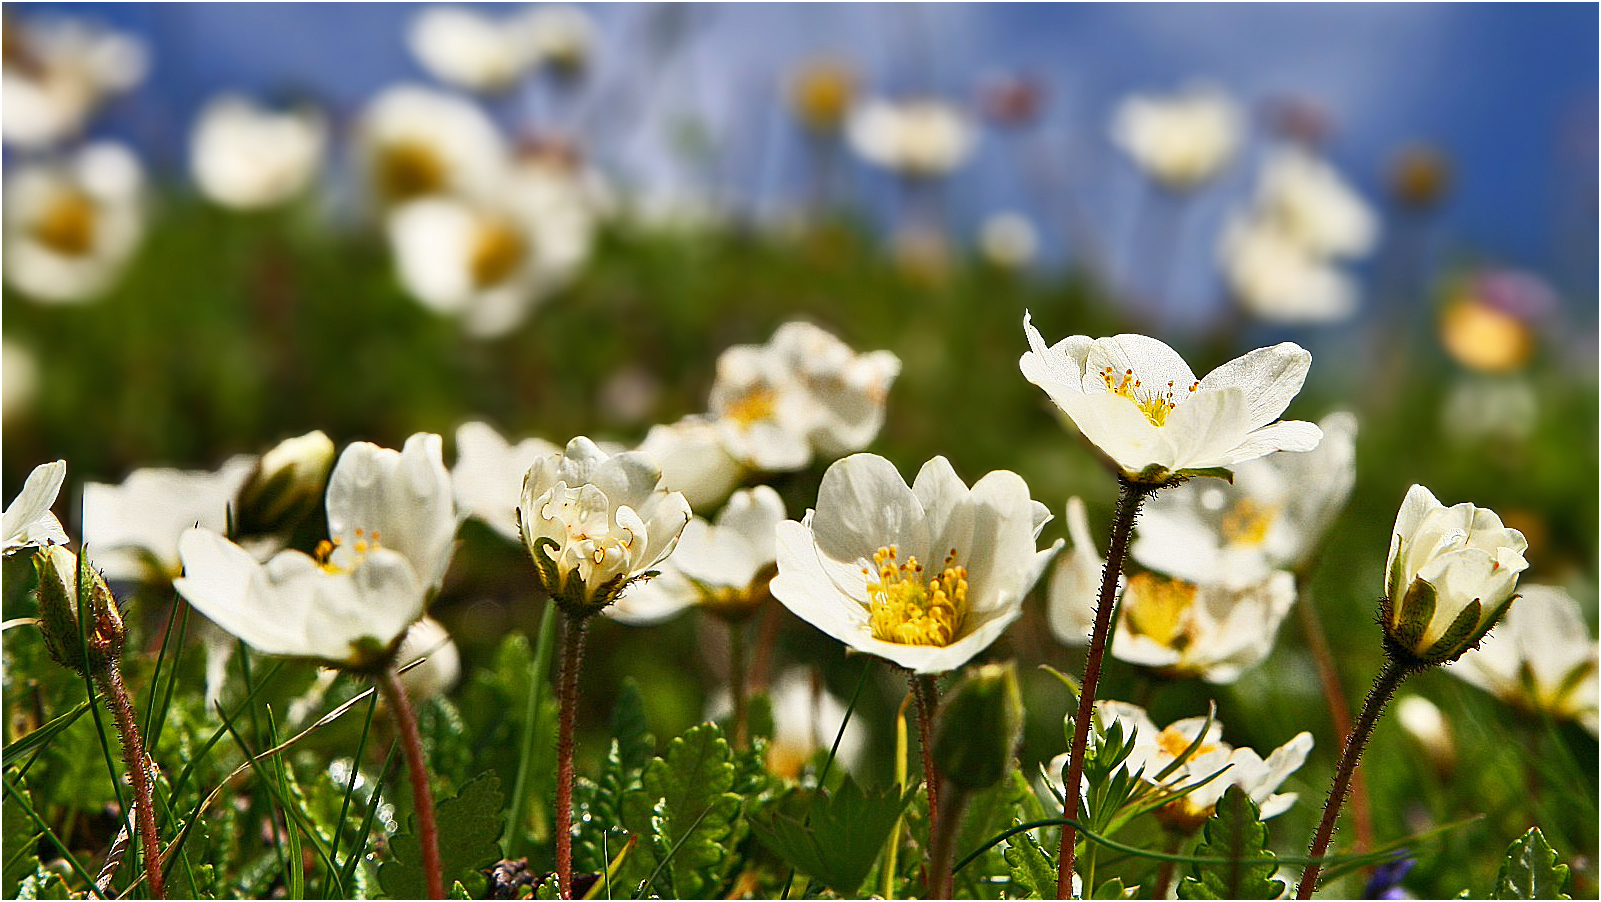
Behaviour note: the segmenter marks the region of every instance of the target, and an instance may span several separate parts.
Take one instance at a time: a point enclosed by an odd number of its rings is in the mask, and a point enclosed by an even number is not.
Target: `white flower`
[[[1125,736],[1135,730],[1134,748],[1123,768],[1132,773],[1144,767],[1144,780],[1155,784],[1154,776],[1174,762],[1206,728],[1200,747],[1158,785],[1170,789],[1218,774],[1215,778],[1158,809],[1157,817],[1165,824],[1186,834],[1194,831],[1212,814],[1219,799],[1230,786],[1238,786],[1259,806],[1261,819],[1268,819],[1284,812],[1297,800],[1299,794],[1275,792],[1287,777],[1302,765],[1314,742],[1309,732],[1301,732],[1264,759],[1250,748],[1235,748],[1222,741],[1223,725],[1213,718],[1209,728],[1205,717],[1188,717],[1159,729],[1143,708],[1125,702],[1100,700],[1094,704],[1096,717],[1105,728],[1120,721]],[[1067,758],[1064,754],[1051,764],[1051,774],[1058,775]]]
[[[0,516],[0,532],[4,533],[3,553],[8,554],[22,548],[48,544],[65,544],[68,540],[60,522],[51,511],[65,477],[66,466],[64,459],[37,466],[31,471],[18,495]]]
[[[38,362],[35,354],[27,344],[9,340],[0,340],[0,415],[9,418],[26,413],[32,406],[37,394],[39,381]]]
[[[1520,598],[1479,645],[1448,667],[1448,672],[1524,711],[1578,720],[1593,734],[1597,733],[1597,644],[1591,636],[1579,603],[1562,588],[1531,584],[1523,588]]]
[[[244,211],[276,206],[304,192],[318,173],[327,141],[327,129],[322,115],[306,108],[275,113],[239,96],[225,95],[211,100],[201,113],[191,138],[190,153],[193,176],[202,193],[215,203]]]
[[[455,685],[460,675],[460,653],[445,627],[434,619],[425,616],[412,624],[402,640],[395,657],[396,667],[403,667],[421,658],[423,662],[399,675],[408,696],[415,700],[444,695]]]
[[[1034,541],[1050,513],[1030,498],[1026,484],[1012,471],[991,471],[969,490],[943,456],[926,462],[910,488],[885,458],[858,453],[833,464],[822,478],[817,507],[802,522],[786,521],[777,525],[778,574],[769,587],[773,595],[798,616],[857,651],[874,654],[920,674],[938,674],[960,666],[992,643],[1020,613],[1023,598],[1062,543],[1037,552]]]
[[[1433,703],[1420,695],[1408,694],[1397,700],[1395,707],[1395,718],[1400,726],[1427,756],[1436,769],[1447,774],[1453,769],[1456,761],[1456,748],[1452,728],[1444,713]]]
[[[84,486],[82,540],[108,578],[165,583],[180,571],[179,539],[186,529],[197,525],[215,531],[226,530],[229,510],[256,465],[256,457],[242,454],[229,459],[218,471],[185,471],[165,468],[135,469],[120,485],[89,483]]]
[[[326,502],[330,540],[336,549],[349,546],[359,554],[365,549],[387,548],[405,557],[424,586],[437,590],[449,565],[459,520],[455,510],[450,476],[442,461],[442,440],[437,434],[417,433],[408,438],[400,452],[365,442],[353,442],[341,455],[329,479]]]
[[[979,248],[986,260],[993,265],[1005,269],[1020,269],[1034,262],[1038,252],[1039,242],[1037,231],[1029,219],[1017,213],[1001,213],[986,218],[981,226],[979,237]]]
[[[828,749],[845,723],[834,764],[852,772],[860,765],[868,737],[860,721],[855,718],[845,724],[846,707],[838,698],[817,683],[802,668],[790,668],[781,673],[769,688],[768,695],[771,704],[774,732],[766,751],[769,772],[797,779],[806,764],[819,749]],[[727,688],[715,692],[708,702],[706,716],[713,720],[722,720],[732,714],[732,696]]]
[[[1181,677],[1198,676],[1211,683],[1230,683],[1269,655],[1281,624],[1296,600],[1295,578],[1285,571],[1273,571],[1253,582],[1236,587],[1223,583],[1196,583],[1149,572],[1132,575],[1125,586],[1112,651],[1117,659],[1153,669],[1165,675]]]
[[[671,552],[692,513],[681,493],[667,491],[661,484],[661,470],[649,456],[639,452],[606,453],[586,437],[572,439],[562,453],[540,458],[527,473],[518,510],[523,539],[535,561],[541,586],[572,615],[584,616],[608,605]]]
[[[1219,253],[1223,273],[1233,296],[1248,313],[1265,321],[1294,324],[1335,322],[1350,317],[1357,309],[1357,288],[1351,277],[1326,259],[1308,249],[1282,230],[1252,217],[1233,220],[1225,230]]]
[[[263,455],[239,491],[234,513],[235,535],[256,536],[292,530],[316,505],[325,493],[326,481],[335,458],[335,446],[324,432],[317,430],[303,435],[283,440]]]
[[[1203,483],[1189,482],[1163,491],[1147,502],[1142,510],[1132,549],[1133,558],[1148,568],[1196,582],[1216,582],[1239,586],[1259,579],[1269,569],[1299,571],[1310,564],[1323,537],[1346,503],[1355,482],[1356,417],[1343,412],[1331,414],[1318,423],[1323,439],[1313,451],[1279,453],[1237,465],[1232,483],[1210,480]]]
[[[696,603],[719,615],[735,620],[748,614],[767,597],[767,585],[776,562],[775,527],[786,519],[782,498],[770,487],[760,486],[734,493],[712,524],[697,516],[686,525],[674,552],[664,561],[660,576],[633,589],[605,611],[617,619],[637,625],[661,621]]]
[[[7,175],[4,190],[5,281],[35,300],[60,303],[85,301],[101,295],[113,285],[140,242],[145,226],[142,205],[143,172],[137,158],[122,145],[103,142],[86,145],[61,162],[17,163]]]
[[[552,442],[537,438],[527,438],[513,445],[486,423],[469,421],[456,430],[456,463],[451,475],[456,503],[464,514],[475,517],[509,539],[520,540],[517,513],[524,476],[538,459],[561,451]]]
[[[41,19],[18,21],[6,21],[6,60],[0,82],[0,103],[5,109],[0,131],[6,144],[30,150],[47,149],[81,133],[94,111],[110,96],[127,90],[143,78],[147,65],[145,45],[132,36],[112,31],[97,22],[78,19]]]
[[[719,356],[715,381],[709,399],[710,412],[724,434],[726,445],[735,458],[754,469],[772,472],[799,469],[810,461],[814,452],[833,457],[863,448],[876,436],[883,423],[885,398],[900,369],[900,360],[888,350],[859,355],[833,335],[809,323],[796,321],[780,326],[767,346],[745,345],[730,347]]]
[[[1066,518],[1072,548],[1058,559],[1047,594],[1049,626],[1059,642],[1070,645],[1086,644],[1093,629],[1095,609],[1106,563],[1089,531],[1084,504],[1076,495],[1067,501]],[[1114,599],[1122,592],[1125,580],[1120,573]]]
[[[1370,252],[1377,239],[1378,217],[1326,161],[1303,148],[1291,146],[1272,150],[1262,169],[1256,197],[1258,214],[1309,252],[1320,257],[1347,258],[1362,256]]]
[[[897,102],[882,100],[865,101],[853,110],[848,120],[846,132],[849,145],[866,161],[907,177],[933,178],[947,175],[970,157],[977,140],[977,131],[970,119],[952,104],[932,98],[921,98]]]
[[[1025,330],[1032,350],[1021,357],[1020,367],[1025,377],[1045,390],[1087,438],[1131,480],[1154,483],[1189,474],[1205,475],[1277,451],[1310,451],[1322,436],[1317,426],[1301,421],[1275,421],[1300,389],[1310,366],[1311,353],[1289,342],[1253,351],[1221,366],[1198,381],[1178,353],[1159,340],[1132,333],[1094,340],[1087,336],[1071,336],[1048,348],[1025,312]]]
[[[663,484],[669,489],[682,492],[693,509],[711,508],[722,502],[742,479],[745,469],[728,449],[722,431],[710,417],[690,415],[672,424],[652,426],[637,449],[656,458],[661,467]]]
[[[522,77],[532,62],[530,50],[519,29],[510,22],[489,17],[469,8],[453,6],[427,7],[413,19],[406,38],[411,51],[430,74],[447,84],[482,93],[495,93],[509,89]]]
[[[480,200],[494,197],[502,188],[509,161],[505,141],[488,115],[469,101],[457,95],[411,85],[392,86],[370,102],[362,114],[358,134],[358,155],[379,200],[392,205],[436,194],[455,194]]]
[[[1236,103],[1218,88],[1204,84],[1193,84],[1171,96],[1133,96],[1123,101],[1115,112],[1111,128],[1111,138],[1149,177],[1170,190],[1185,191],[1208,181],[1232,161],[1241,142],[1244,129],[1244,117]]]
[[[563,4],[541,4],[531,8],[511,24],[520,34],[534,64],[549,67],[559,73],[572,74],[579,72],[587,65],[595,44],[594,25],[590,16],[580,7]]]
[[[1387,559],[1387,594],[1383,608],[1387,650],[1415,663],[1439,663],[1452,660],[1477,643],[1514,600],[1518,574],[1528,567],[1523,555],[1528,543],[1518,530],[1506,528],[1494,512],[1465,502],[1446,508],[1424,486],[1412,485],[1398,514]]]
[[[185,575],[174,580],[175,589],[203,615],[263,653],[312,658],[338,666],[365,667],[382,662],[424,611],[427,589],[403,554],[389,548],[341,545],[323,562],[294,550],[280,552],[264,565],[243,549],[208,529],[197,527],[185,531],[179,542]]]

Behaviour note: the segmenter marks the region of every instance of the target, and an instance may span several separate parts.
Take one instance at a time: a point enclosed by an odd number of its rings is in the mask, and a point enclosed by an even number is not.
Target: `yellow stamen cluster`
[[[732,400],[726,407],[725,416],[742,426],[749,426],[755,423],[772,418],[776,410],[777,392],[771,387],[760,382],[748,388]]]
[[[1176,757],[1184,752],[1195,739],[1194,735],[1187,734],[1174,726],[1170,726],[1161,730],[1156,739],[1157,743],[1161,749],[1169,755]],[[1199,755],[1218,750],[1219,744],[1212,742],[1202,742],[1195,751],[1194,755]]]
[[[1140,379],[1136,377],[1132,368],[1126,370],[1119,376],[1114,368],[1108,365],[1100,373],[1109,391],[1133,401],[1140,410],[1153,425],[1163,426],[1171,410],[1176,408],[1175,392],[1176,384],[1172,379],[1167,382],[1165,391],[1145,388]],[[1197,380],[1188,387],[1189,394],[1195,392],[1199,384]]]
[[[372,530],[369,534],[360,526],[353,528],[354,541],[351,546],[354,554],[343,564],[333,561],[333,555],[337,548],[343,544],[339,537],[319,541],[312,555],[322,569],[330,573],[343,573],[361,563],[370,551],[381,547],[380,534],[378,530]]]
[[[1189,635],[1188,612],[1197,595],[1197,585],[1188,581],[1169,578],[1150,573],[1141,573],[1130,577],[1124,593],[1124,612],[1129,629],[1137,634],[1145,635],[1163,645],[1182,651],[1188,646],[1193,637]]]
[[[375,176],[380,193],[389,203],[397,203],[440,192],[446,187],[447,167],[435,150],[424,142],[412,139],[402,139],[390,143],[383,148],[378,157]]]
[[[1252,499],[1248,497],[1242,499],[1225,513],[1220,526],[1225,539],[1231,544],[1257,545],[1263,543],[1267,531],[1278,511],[1274,508],[1259,505]]]
[[[968,611],[967,568],[956,564],[957,550],[952,548],[937,576],[924,582],[923,565],[910,555],[904,563],[897,561],[897,545],[879,547],[874,556],[878,579],[869,581],[867,587],[870,598],[869,620],[874,638],[898,644],[945,647],[955,640],[963,625]],[[874,571],[864,566],[863,573],[871,577]]]
[[[66,256],[81,257],[90,253],[94,246],[97,229],[97,211],[94,202],[80,191],[66,190],[58,194],[34,222],[31,230],[34,238],[41,244],[53,251]]]
[[[471,249],[468,264],[473,284],[480,289],[488,288],[503,282],[513,274],[526,256],[527,244],[519,231],[506,222],[493,218],[483,223],[478,230]]]

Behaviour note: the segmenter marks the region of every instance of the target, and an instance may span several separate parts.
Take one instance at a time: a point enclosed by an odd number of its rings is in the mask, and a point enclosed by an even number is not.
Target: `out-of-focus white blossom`
[[[38,388],[39,370],[36,356],[26,344],[4,339],[0,344],[0,414],[7,418],[24,413],[31,408]]]
[[[1409,694],[1398,699],[1395,706],[1396,719],[1400,726],[1427,756],[1438,772],[1446,775],[1453,769],[1456,762],[1456,747],[1452,729],[1444,714],[1434,703],[1419,695]]]
[[[1302,147],[1292,146],[1274,149],[1264,162],[1256,195],[1258,214],[1312,254],[1326,258],[1351,258],[1368,255],[1377,240],[1378,217],[1366,201],[1352,189],[1328,162]]]
[[[920,98],[903,101],[868,100],[851,112],[846,129],[847,139],[853,150],[867,162],[906,177],[933,178],[947,175],[967,161],[977,143],[977,131],[970,118],[952,104],[932,98]]]
[[[358,160],[379,201],[390,206],[443,193],[482,200],[495,197],[503,190],[510,157],[503,137],[485,111],[461,96],[415,85],[400,85],[386,89],[369,103],[361,115],[357,133]]]
[[[1358,297],[1355,284],[1347,273],[1308,249],[1282,230],[1254,219],[1235,218],[1225,230],[1219,252],[1223,274],[1234,297],[1247,312],[1265,321],[1296,324],[1332,322],[1346,319],[1356,311]]]
[[[739,483],[746,470],[727,448],[723,432],[711,417],[690,415],[674,423],[652,426],[638,449],[656,458],[662,469],[663,485],[683,493],[693,509],[708,509],[720,504]]]
[[[195,181],[207,198],[221,205],[245,211],[276,206],[304,192],[320,170],[327,141],[327,126],[321,114],[309,109],[278,111],[262,108],[242,97],[226,94],[211,101],[201,113],[190,141],[191,164]]]
[[[546,67],[560,75],[571,76],[582,72],[588,65],[596,44],[594,21],[582,8],[567,4],[550,3],[533,6],[511,23],[534,65]]]
[[[509,89],[524,75],[533,60],[531,51],[515,21],[491,17],[471,8],[455,6],[430,6],[416,15],[407,33],[408,46],[424,68],[437,79],[453,86],[484,93],[495,93]]]
[[[94,112],[111,96],[130,89],[143,78],[148,65],[146,47],[135,37],[108,29],[100,23],[84,19],[52,18],[13,20],[7,16],[4,67],[0,82],[0,103],[6,112],[0,122],[0,134],[7,145],[32,150],[48,148],[80,134]]]
[[[443,624],[425,615],[411,625],[401,642],[395,657],[396,667],[403,667],[423,657],[423,662],[400,674],[400,680],[409,697],[416,701],[443,695],[453,688],[460,676],[460,652]]]
[[[1025,217],[1016,213],[1003,213],[986,218],[981,227],[979,237],[979,248],[985,259],[993,265],[1006,269],[1020,269],[1032,264],[1038,252],[1039,240],[1033,224]]]
[[[82,302],[98,296],[111,288],[141,241],[145,226],[142,199],[144,177],[140,163],[130,150],[118,144],[102,142],[87,145],[60,161],[15,164],[6,175],[4,186],[4,270],[6,282],[30,297],[43,302]]]
[[[1529,585],[1522,587],[1521,595],[1475,650],[1470,650],[1446,669],[1452,674],[1494,695],[1522,711],[1579,721],[1594,735],[1598,729],[1598,652],[1579,603],[1566,591],[1554,586]]]
[[[517,513],[524,476],[539,458],[561,452],[555,444],[540,438],[527,438],[513,445],[488,424],[480,422],[467,422],[456,430],[456,462],[451,474],[454,495],[458,507],[465,515],[475,517],[509,539],[520,540]]]
[[[65,477],[66,465],[64,459],[34,467],[26,479],[22,489],[0,516],[0,531],[3,535],[3,552],[8,555],[16,550],[46,544],[65,544],[68,540],[60,522],[51,511]]]
[[[767,345],[742,345],[729,348],[718,357],[716,378],[709,399],[710,413],[723,435],[728,452],[751,469],[773,472],[798,469],[810,462],[814,453],[832,457],[864,448],[876,436],[883,422],[886,395],[900,368],[900,360],[889,350],[858,354],[833,335],[809,323],[797,321],[781,326]]]
[[[1138,95],[1127,98],[1116,108],[1111,127],[1111,139],[1152,179],[1169,190],[1188,191],[1210,180],[1232,161],[1242,141],[1245,119],[1236,102],[1215,86],[1198,83],[1166,96]]]
[[[184,531],[197,525],[219,533],[227,528],[227,514],[257,463],[255,456],[241,455],[229,459],[218,471],[187,471],[165,468],[135,469],[120,485],[89,483],[84,486],[82,540],[92,551],[97,564],[109,579],[141,580],[161,584],[180,572],[179,540]]]
[[[770,772],[796,779],[816,751],[830,748],[843,723],[845,727],[835,758],[835,764],[853,772],[862,762],[868,737],[859,720],[845,722],[846,706],[832,693],[818,685],[801,668],[790,668],[782,672],[770,686],[768,694],[772,710],[774,733],[767,749],[767,764]],[[720,720],[732,714],[732,696],[728,689],[724,688],[711,695],[706,712],[707,719]]]
[[[1095,609],[1106,563],[1090,533],[1084,503],[1077,496],[1069,498],[1066,508],[1066,519],[1071,547],[1057,562],[1047,594],[1048,623],[1057,640],[1068,645],[1082,645],[1087,643],[1093,629]],[[1114,601],[1126,582],[1120,573]]]

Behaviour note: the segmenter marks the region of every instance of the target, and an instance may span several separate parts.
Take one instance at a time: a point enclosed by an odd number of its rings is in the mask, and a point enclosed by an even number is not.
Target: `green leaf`
[[[1132,890],[1124,885],[1122,878],[1118,877],[1104,881],[1091,897],[1097,899],[1115,899],[1132,898]]]
[[[1492,899],[1566,899],[1571,898],[1562,891],[1570,875],[1570,866],[1557,863],[1557,856],[1538,827],[1532,827],[1509,846],[1498,874]]]
[[[1272,853],[1266,847],[1267,827],[1261,823],[1258,806],[1238,787],[1230,786],[1219,801],[1216,812],[1203,826],[1203,839],[1194,852],[1197,857],[1234,859],[1223,863],[1193,863],[1190,874],[1178,885],[1177,894],[1182,899],[1276,899],[1286,889],[1283,881],[1272,879],[1277,869],[1271,862],[1248,862],[1243,859],[1273,858]]]
[[[495,774],[485,773],[466,783],[457,795],[436,804],[436,820],[439,837],[441,868],[445,880],[461,879],[469,885],[476,885],[484,879],[476,870],[500,858],[499,840],[503,824],[503,797]],[[378,870],[379,882],[385,893],[394,898],[425,898],[428,884],[423,870],[420,840],[414,830],[393,836],[390,845],[392,860],[384,863]]]
[[[0,842],[4,858],[3,872],[0,872],[0,898],[13,898],[18,894],[18,885],[38,868],[37,844],[43,832],[32,818],[28,816],[21,802],[11,793],[6,793],[0,813],[0,822],[3,826]],[[8,770],[6,778],[23,796],[27,796],[27,787],[20,773],[14,768]]]
[[[1049,856],[1030,832],[1025,831],[1014,835],[1006,840],[1004,856],[1010,869],[1014,889],[1009,895],[1014,898],[1041,899],[1055,898],[1058,873],[1057,863]]]
[[[625,794],[639,789],[642,771],[654,753],[656,739],[648,732],[640,688],[634,680],[625,678],[613,714],[613,740],[596,782],[580,778],[574,790],[574,817],[577,827],[573,850],[575,871],[598,872],[607,866],[607,851],[614,855],[628,840],[621,813]]]
[[[14,897],[19,900],[64,900],[73,898],[63,878],[54,871],[48,870],[41,865],[22,880]]]
[[[629,858],[628,879],[635,879],[641,867],[670,878],[672,891],[680,898],[708,897],[719,887],[723,874],[733,859],[732,849],[745,828],[738,818],[742,798],[731,791],[736,775],[732,752],[716,724],[702,723],[672,741],[663,756],[656,757],[644,768],[639,789],[626,794],[622,804],[623,821],[629,830],[655,841],[638,846]]]
[[[894,824],[916,791],[916,787],[904,794],[896,787],[864,793],[847,774],[840,787],[831,795],[821,790],[811,812],[810,823],[775,812],[751,820],[751,828],[760,842],[801,872],[819,881],[845,897],[854,896],[877,858]]]

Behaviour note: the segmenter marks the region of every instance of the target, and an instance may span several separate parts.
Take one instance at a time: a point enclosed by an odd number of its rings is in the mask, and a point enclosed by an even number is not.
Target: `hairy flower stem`
[[[1084,764],[1096,690],[1115,615],[1117,581],[1126,558],[1133,524],[1142,500],[1161,486],[1121,479],[1121,493],[1113,523],[1106,563],[1101,584],[1074,724],[1074,738],[1069,750],[1069,764],[1064,787],[1064,818],[1078,818]],[[1077,829],[1070,822],[1062,827],[1057,890],[1057,898],[1066,899],[1071,895]]]
[[[101,691],[107,698],[119,733],[125,761],[135,795],[135,814],[141,841],[146,875],[151,895],[156,898],[165,898],[159,840],[154,813],[154,801],[150,768],[130,697],[115,657],[108,657],[104,670],[98,674]]]
[[[1297,573],[1298,602],[1295,607],[1318,673],[1321,686],[1336,735],[1349,735],[1353,725],[1352,716],[1327,637],[1312,601],[1311,588],[1301,576]],[[1371,848],[1373,844],[1372,821],[1364,777],[1358,770],[1352,777],[1351,799],[1353,824],[1358,850]]]
[[[410,778],[424,869],[430,899],[444,899],[445,895],[433,796],[419,730],[413,710],[395,668],[391,664],[377,675],[378,686],[398,730]]]
[[[952,899],[954,848],[962,813],[966,806],[969,793],[964,787],[952,784],[942,796],[937,829],[933,834],[930,853],[931,863],[928,876],[929,886],[928,899]]]
[[[938,836],[941,811],[939,803],[939,776],[933,761],[933,722],[937,705],[937,687],[934,676],[913,673],[909,676],[919,717],[920,742],[924,779],[928,800],[930,844],[930,856],[925,861],[925,867],[930,869],[928,879],[933,880],[932,870],[933,866],[932,849],[934,838]]]
[[[1310,845],[1308,856],[1314,860],[1307,864],[1297,889],[1297,899],[1311,899],[1322,865],[1316,860],[1324,854],[1330,843],[1338,816],[1362,753],[1384,708],[1400,683],[1415,669],[1415,665],[1398,662],[1392,656],[1377,675],[1352,731],[1346,739],[1320,824]]]
[[[573,617],[564,612],[562,616],[562,640],[558,693],[559,703],[558,770],[556,782],[556,828],[558,891],[562,899],[573,899],[572,846],[572,790],[575,777],[573,761],[574,749],[574,728],[578,696],[578,681],[588,617]]]

